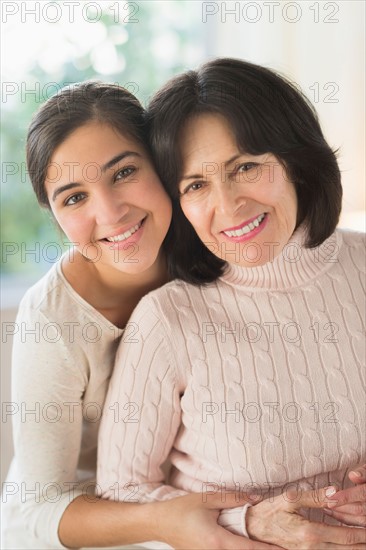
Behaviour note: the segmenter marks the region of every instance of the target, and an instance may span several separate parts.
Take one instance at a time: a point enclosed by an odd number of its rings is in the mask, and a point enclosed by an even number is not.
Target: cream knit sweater
[[[123,331],[113,325],[75,292],[62,274],[60,260],[38,283],[28,290],[21,303],[16,321],[12,330],[15,331],[12,366],[12,402],[3,405],[4,421],[12,421],[15,456],[2,490],[2,549],[32,549],[32,550],[64,548],[58,537],[59,522],[63,513],[72,500],[83,493],[89,499],[95,482],[97,437],[102,410],[117,347]]]
[[[364,329],[365,325],[365,235],[338,230],[316,250],[302,248],[303,234],[299,229],[279,256],[263,267],[243,268],[230,264],[224,276],[215,283],[200,288],[175,280],[143,298],[130,319],[131,338],[120,345],[101,423],[98,452],[98,486],[103,496],[111,499],[141,502],[171,498],[185,492],[204,492],[229,489],[248,491],[257,489],[268,497],[286,492],[290,487],[299,491],[329,484],[347,485],[347,469],[366,460],[364,367],[365,363]],[[221,514],[220,522],[234,532],[243,533],[244,521],[239,508]],[[167,458],[172,462],[171,485],[163,485],[161,466]],[[314,509],[309,518],[333,522]]]

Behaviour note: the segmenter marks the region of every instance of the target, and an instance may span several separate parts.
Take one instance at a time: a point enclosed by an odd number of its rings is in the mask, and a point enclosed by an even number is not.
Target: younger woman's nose
[[[95,198],[95,218],[98,225],[109,226],[115,225],[120,222],[127,213],[129,209],[127,204],[122,202],[113,193],[109,193],[105,192],[103,195]]]

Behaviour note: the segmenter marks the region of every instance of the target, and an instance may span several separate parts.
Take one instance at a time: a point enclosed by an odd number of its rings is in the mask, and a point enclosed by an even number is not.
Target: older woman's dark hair
[[[70,86],[64,88],[45,102],[36,113],[30,124],[27,137],[26,151],[28,172],[39,203],[43,206],[49,207],[49,203],[45,189],[45,181],[48,167],[55,149],[76,129],[88,123],[93,121],[107,124],[124,136],[128,136],[140,143],[146,148],[147,144],[144,125],[144,109],[136,98],[124,88],[117,85],[99,82],[88,81]]]
[[[239,60],[222,58],[208,62],[196,71],[188,71],[171,79],[151,100],[147,113],[147,119],[150,141],[158,172],[173,202],[173,224],[176,240],[169,256],[174,276],[196,284],[212,281],[223,272],[226,263],[212,254],[201,242],[190,224],[183,215],[179,203],[178,183],[182,174],[182,161],[180,153],[179,141],[184,124],[194,116],[206,113],[216,113],[225,117],[233,131],[240,151],[256,155],[272,152],[283,165],[288,178],[295,186],[298,202],[297,226],[304,224],[307,234],[305,246],[315,247],[321,244],[334,230],[338,222],[341,209],[342,191],[340,174],[335,154],[326,142],[315,111],[307,99],[293,84],[269,69]]]

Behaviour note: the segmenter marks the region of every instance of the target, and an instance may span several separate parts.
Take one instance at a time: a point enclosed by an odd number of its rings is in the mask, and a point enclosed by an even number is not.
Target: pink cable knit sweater
[[[243,268],[230,264],[222,279],[205,287],[196,287],[176,280],[147,295],[137,307],[129,323],[130,336],[119,348],[100,428],[97,482],[104,498],[143,502],[170,498],[188,492],[259,489],[269,497],[285,491],[290,487],[299,491],[318,486],[347,484],[347,469],[366,460],[364,375],[365,355],[364,337],[365,315],[365,235],[338,230],[316,250],[302,248],[303,232],[296,233],[280,255],[263,267]],[[220,523],[237,533],[244,533],[243,511],[239,509],[221,512]],[[172,465],[170,485],[165,485],[161,466],[168,457]],[[320,510],[311,510],[310,519],[329,521]]]

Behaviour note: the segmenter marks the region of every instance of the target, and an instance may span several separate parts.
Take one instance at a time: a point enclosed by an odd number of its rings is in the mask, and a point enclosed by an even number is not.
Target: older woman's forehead
[[[184,126],[180,135],[179,144],[183,157],[192,156],[215,152],[220,153],[220,146],[223,146],[234,149],[238,149],[235,137],[230,127],[229,123],[222,115],[206,113],[194,117],[187,121]]]

